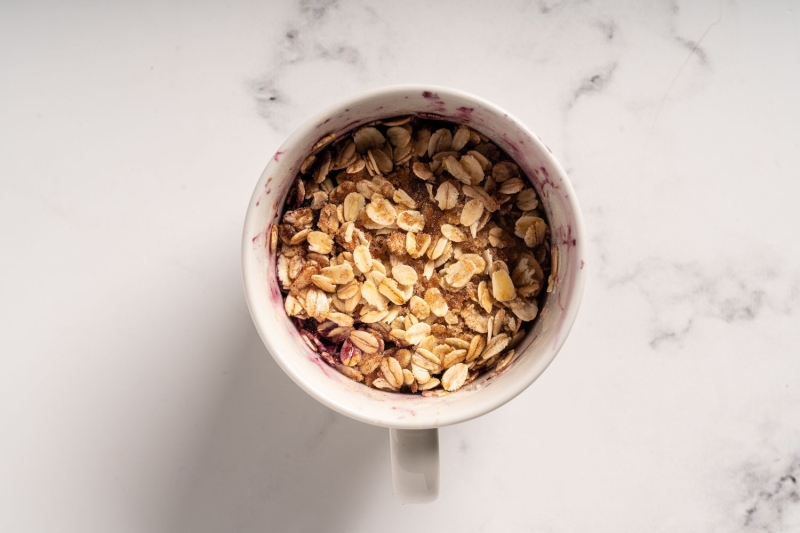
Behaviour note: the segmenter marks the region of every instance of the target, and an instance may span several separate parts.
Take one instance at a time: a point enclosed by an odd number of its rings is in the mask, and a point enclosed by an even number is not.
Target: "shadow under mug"
[[[280,367],[311,396],[336,411],[363,422],[389,428],[394,494],[407,504],[436,500],[439,489],[439,453],[437,428],[469,420],[496,409],[524,391],[548,367],[565,341],[577,314],[583,292],[585,232],[577,199],[565,172],[542,141],[514,117],[488,101],[452,88],[429,86],[395,86],[372,91],[320,113],[298,128],[273,156],[257,184],[247,210],[242,243],[243,281],[250,314],[264,343]],[[518,354],[514,362],[497,375],[485,374],[461,389],[441,398],[381,391],[353,381],[329,366],[302,339],[286,314],[276,274],[276,258],[269,250],[270,227],[279,220],[285,198],[304,160],[318,142],[337,137],[372,120],[404,115],[413,115],[465,124],[485,135],[515,160],[536,189],[550,224],[556,274],[553,290],[548,294],[532,329],[516,348]]]

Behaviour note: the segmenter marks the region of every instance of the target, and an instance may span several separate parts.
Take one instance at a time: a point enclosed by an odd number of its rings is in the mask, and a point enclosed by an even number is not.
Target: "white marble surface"
[[[800,530],[800,254],[795,217],[800,190],[800,68],[800,5],[792,1],[652,2],[389,2],[304,0],[297,2],[82,2],[4,2],[0,8],[0,221],[2,225],[0,256],[0,532],[397,532],[414,530],[481,532],[784,532]],[[432,506],[403,507],[391,498],[387,431],[345,419],[313,401],[281,373],[256,336],[240,289],[239,240],[244,211],[256,178],[284,137],[315,111],[368,88],[407,82],[436,83],[475,92],[510,110],[541,135],[570,172],[584,210],[590,242],[587,291],[572,336],[545,375],[515,401],[483,418],[442,430],[442,497]]]

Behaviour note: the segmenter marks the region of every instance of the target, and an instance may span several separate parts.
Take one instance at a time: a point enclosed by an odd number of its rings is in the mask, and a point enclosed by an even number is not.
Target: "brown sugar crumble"
[[[483,135],[463,125],[408,116],[375,121],[337,138],[329,136],[305,159],[287,198],[282,220],[271,228],[269,247],[277,256],[277,277],[284,296],[285,309],[308,346],[345,376],[371,387],[389,391],[443,396],[464,386],[485,372],[500,372],[516,358],[515,348],[533,324],[547,292],[551,292],[558,257],[551,245],[551,232],[535,191],[512,159]]]

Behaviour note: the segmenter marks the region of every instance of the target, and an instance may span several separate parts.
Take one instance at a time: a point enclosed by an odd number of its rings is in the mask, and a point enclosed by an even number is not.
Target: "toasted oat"
[[[428,260],[424,266],[423,275],[426,279],[431,279],[432,276],[434,271],[435,266],[436,266],[434,261],[432,260]]]
[[[446,237],[442,236],[437,240],[435,245],[429,248],[427,255],[432,260],[436,260],[446,253],[446,249],[450,241]]]
[[[491,163],[484,155],[479,152],[475,150],[470,150],[465,154],[474,158],[480,165],[482,170],[485,171],[488,169]]]
[[[289,241],[289,244],[293,245],[297,245],[305,241],[312,230],[310,228],[306,228],[299,231],[292,236]]]
[[[417,202],[412,199],[403,189],[399,189],[394,192],[393,198],[394,202],[409,208],[410,209],[417,209]]]
[[[373,170],[380,174],[386,174],[392,171],[393,167],[393,161],[386,153],[381,150],[368,150],[368,155],[367,164],[371,166]]]
[[[346,174],[356,174],[361,172],[365,168],[366,164],[365,160],[362,158],[357,156],[354,160],[346,169]]]
[[[528,246],[533,247],[544,243],[546,232],[546,223],[541,218],[535,217],[534,218],[533,222],[527,231],[524,238],[525,242]]]
[[[421,386],[428,382],[431,378],[429,370],[412,363],[411,366],[411,371],[414,378]]]
[[[532,189],[526,189],[519,192],[516,196],[516,204],[519,209],[524,212],[530,211],[538,207],[538,200],[535,191]]]
[[[320,270],[320,274],[327,277],[333,283],[337,285],[343,285],[351,282],[354,278],[354,272],[350,263],[349,262],[345,262],[338,265],[326,267]]]
[[[502,329],[505,319],[506,313],[504,309],[499,309],[494,317],[494,322],[493,335],[498,335]]]
[[[399,363],[395,358],[390,356],[391,357],[385,357],[381,363],[380,367],[383,375],[392,388],[397,389],[403,384],[404,378],[402,368]]]
[[[405,369],[410,367],[411,360],[412,354],[411,350],[403,348],[395,351],[393,356],[397,359],[401,367]]]
[[[447,181],[439,185],[435,198],[440,209],[445,210],[454,208],[457,204],[459,196],[458,190],[451,182]]]
[[[300,169],[301,174],[305,174],[309,172],[314,163],[316,158],[315,154],[311,153],[313,154],[308,155],[301,164]]]
[[[326,233],[318,231],[310,231],[307,236],[306,239],[309,245],[307,250],[322,254],[330,254],[333,248],[333,239]]]
[[[398,147],[394,149],[393,157],[393,161],[395,166],[405,165],[406,163],[410,161],[414,154],[414,146],[410,143],[403,147]]]
[[[353,279],[352,281],[343,285],[338,288],[337,292],[337,296],[342,300],[346,300],[360,294],[361,286],[359,282]]]
[[[413,232],[420,232],[424,229],[425,223],[424,216],[420,212],[413,210],[408,210],[398,213],[396,221],[398,227],[406,231]]]
[[[348,367],[358,366],[362,359],[362,351],[349,340],[345,340],[339,354],[339,358],[342,364]]]
[[[505,248],[506,242],[502,228],[496,227],[489,230],[488,238],[490,246],[497,248]]]
[[[458,243],[463,242],[466,238],[465,234],[459,229],[457,227],[450,224],[443,224],[440,229],[443,235],[450,241]]]
[[[405,339],[410,345],[419,344],[423,339],[429,335],[431,329],[429,324],[422,322],[418,322],[420,323],[415,324],[406,330]]]
[[[431,137],[431,133],[429,129],[424,127],[416,131],[414,135],[414,140],[415,152],[416,156],[421,157],[425,155],[427,151],[429,142]]]
[[[356,330],[351,333],[349,337],[350,341],[365,353],[376,353],[379,346],[377,338],[372,334],[365,331]]]
[[[443,160],[444,169],[459,181],[468,185],[472,183],[472,178],[471,176],[460,162],[458,162],[454,156],[450,155]]]
[[[303,306],[295,297],[290,294],[285,298],[284,306],[288,316],[298,316],[304,312]]]
[[[516,298],[506,303],[509,309],[513,312],[515,316],[524,321],[532,321],[536,316],[538,312],[538,308],[534,300],[526,300],[522,298]]]
[[[438,288],[430,288],[425,292],[424,299],[429,306],[433,314],[439,317],[444,317],[448,310],[448,305]]]
[[[474,264],[468,261],[462,259],[450,265],[446,270],[444,279],[451,288],[456,289],[461,289],[469,282],[476,270]]]
[[[378,377],[372,383],[372,387],[383,390],[391,390],[396,391],[397,389],[393,387],[388,382],[384,377]]]
[[[487,211],[494,212],[499,209],[499,202],[482,187],[466,185],[462,187],[462,192],[468,197],[479,200],[484,206]]]
[[[552,262],[551,269],[551,273],[548,279],[547,293],[552,292],[556,282],[559,265],[559,256],[558,251],[555,245],[552,245],[551,254]]]
[[[365,211],[370,220],[381,226],[387,226],[394,223],[397,215],[394,207],[389,201],[382,197],[376,198],[374,194],[372,200],[367,206]]]
[[[330,308],[330,298],[323,291],[316,289],[309,289],[305,296],[305,310],[308,314],[310,316],[320,321],[325,320]]]
[[[453,136],[451,147],[452,150],[459,151],[466,146],[470,139],[470,131],[468,127],[461,125],[455,132]]]
[[[464,322],[464,323],[468,328],[477,333],[486,333],[488,329],[488,317],[480,313],[474,306],[470,304],[461,311],[460,315]]]
[[[431,236],[427,234],[420,234],[415,236],[414,237],[414,251],[408,251],[409,255],[416,259],[422,257],[427,251],[432,241]],[[408,235],[412,235],[410,232],[407,236],[407,249],[408,247]]]
[[[412,365],[414,365],[424,369],[431,373],[438,374],[443,370],[440,359],[429,350],[425,348],[418,347],[412,356]]]
[[[418,277],[416,271],[410,266],[403,264],[398,264],[392,268],[392,277],[399,283],[403,285],[414,285],[417,281]]]
[[[359,213],[363,210],[365,203],[365,197],[361,194],[357,192],[351,192],[345,198],[343,206],[343,215],[344,221],[349,222],[355,221]]]
[[[491,275],[492,285],[492,295],[494,299],[500,302],[505,302],[513,299],[516,295],[516,290],[509,274],[506,270],[498,269]]]
[[[330,312],[328,315],[328,319],[332,321],[338,325],[342,327],[351,327],[354,323],[354,319],[349,315],[344,313],[338,312]]]
[[[489,289],[486,281],[481,281],[478,286],[477,294],[479,303],[486,313],[489,313],[494,305],[495,299]]]
[[[373,261],[368,247],[364,245],[360,245],[355,247],[352,253],[354,263],[361,273],[368,273],[371,269]]]
[[[479,356],[480,356],[484,349],[486,344],[486,337],[482,335],[475,335],[472,339],[468,348],[465,360],[468,363],[474,360]]]
[[[373,127],[365,127],[357,131],[354,135],[354,142],[359,153],[364,154],[370,149],[380,147],[385,143],[385,139],[379,130]]]
[[[519,192],[523,189],[524,185],[520,178],[511,178],[501,184],[499,191],[502,194],[511,195],[515,194]]]
[[[278,229],[276,225],[272,225],[270,229],[269,248],[271,253],[275,253],[277,248],[278,240]]]
[[[516,357],[516,353],[514,349],[510,349],[502,358],[498,360],[495,366],[495,372],[499,372],[506,368]]]
[[[320,184],[325,180],[330,169],[332,160],[331,155],[329,151],[322,152],[322,154],[318,165],[314,173],[313,182],[315,184]]]
[[[519,218],[515,223],[515,235],[520,238],[524,239],[526,235],[529,228],[533,225],[534,221],[537,217],[533,216],[526,215]]]
[[[495,164],[492,170],[492,176],[497,183],[502,183],[517,176],[519,172],[517,165],[509,161],[503,161]]]
[[[420,162],[415,162],[413,165],[413,173],[419,178],[423,180],[431,180],[435,177],[428,164]]]
[[[506,334],[502,333],[493,337],[491,341],[487,342],[486,346],[481,355],[482,360],[486,360],[500,353],[509,343],[509,338]]]
[[[376,322],[383,321],[387,316],[389,311],[386,309],[381,310],[371,306],[364,306],[361,310],[360,322],[367,324],[378,323]]]
[[[312,211],[317,211],[322,209],[327,204],[328,200],[328,194],[323,191],[318,191],[312,194],[311,207]]]
[[[461,157],[460,162],[462,167],[471,178],[471,185],[478,185],[484,178],[484,168],[478,160],[472,155],[468,154]]]
[[[396,281],[387,277],[383,279],[378,287],[379,293],[386,297],[388,300],[397,305],[403,305],[412,295],[406,295],[406,293],[403,289],[399,287]]]
[[[452,141],[452,133],[448,130],[444,128],[440,128],[431,135],[428,146],[428,154],[432,157],[438,153],[448,151],[451,149]]]
[[[356,369],[342,364],[338,364],[340,365],[336,365],[336,369],[341,373],[347,377],[351,379],[359,382],[363,381],[364,377],[363,374]]]
[[[327,292],[336,292],[336,286],[331,279],[326,277],[322,275],[312,275],[311,279],[314,285],[323,290]]]
[[[430,378],[428,381],[423,384],[420,384],[420,385],[419,389],[423,391],[431,391],[429,390],[433,389],[439,385],[440,385],[440,380],[436,378]],[[424,392],[423,393],[424,396]]]
[[[442,377],[441,381],[443,388],[447,391],[454,391],[460,388],[464,383],[467,377],[469,368],[464,363],[458,363],[447,369],[447,370]]]
[[[387,128],[387,138],[394,146],[399,148],[407,146],[411,139],[411,127],[406,127],[395,126]]]
[[[467,350],[463,349],[452,349],[441,357],[443,367],[447,369],[451,367],[456,364],[460,363],[464,361],[466,356]]]
[[[460,223],[465,226],[469,226],[478,221],[483,213],[484,209],[484,204],[479,200],[474,199],[467,201],[462,211],[460,218]]]

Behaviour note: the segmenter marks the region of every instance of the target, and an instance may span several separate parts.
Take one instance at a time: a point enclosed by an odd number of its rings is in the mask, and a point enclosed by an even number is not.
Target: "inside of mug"
[[[582,228],[573,193],[563,171],[544,145],[518,122],[496,107],[472,96],[454,91],[400,88],[384,91],[342,106],[305,124],[278,151],[264,173],[253,200],[245,231],[251,233],[252,247],[246,246],[244,257],[245,277],[251,311],[264,341],[284,370],[309,393],[338,411],[363,421],[389,427],[417,428],[441,426],[466,420],[495,408],[517,395],[542,373],[561,347],[573,322],[582,288]],[[369,121],[408,114],[466,124],[487,136],[516,161],[537,190],[551,227],[551,244],[555,245],[554,263],[555,279],[554,289],[548,294],[533,327],[517,348],[514,362],[501,371],[484,373],[471,383],[445,397],[429,397],[376,390],[347,378],[325,363],[300,336],[285,312],[276,274],[276,257],[268,251],[269,228],[281,215],[285,198],[304,158],[321,142],[335,138]]]

